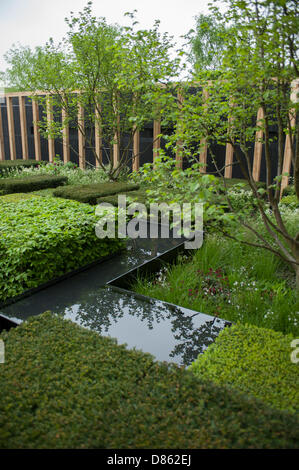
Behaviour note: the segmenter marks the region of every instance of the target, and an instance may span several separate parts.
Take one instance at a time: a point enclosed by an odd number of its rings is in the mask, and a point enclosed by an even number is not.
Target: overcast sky
[[[67,30],[64,18],[69,16],[70,11],[77,13],[85,7],[88,0],[0,0],[0,70],[4,71],[7,65],[3,56],[11,47],[14,43],[34,47],[38,45],[42,45],[51,37],[58,41],[62,38]],[[108,23],[115,23],[124,24],[129,19],[124,19],[123,13],[136,9],[138,13],[137,18],[140,23],[140,27],[147,28],[152,26],[155,19],[159,19],[161,23],[161,31],[167,31],[177,39],[182,35],[187,33],[195,24],[194,17],[200,13],[207,13],[209,0],[93,0],[93,11],[96,16],[106,17]]]

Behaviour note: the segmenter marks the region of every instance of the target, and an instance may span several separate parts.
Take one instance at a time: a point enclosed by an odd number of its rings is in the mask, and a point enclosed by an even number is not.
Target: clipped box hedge
[[[251,325],[238,324],[223,330],[219,335],[214,343],[208,347],[207,351],[192,364],[191,369],[199,378],[213,381],[219,385],[227,385],[254,396],[262,400],[273,407],[295,413],[299,411],[299,364],[292,363],[290,356],[293,350],[291,346],[292,336]]]
[[[39,166],[45,163],[46,162],[44,162],[31,159],[26,160],[19,159],[15,160],[8,160],[0,161],[0,175],[5,175],[11,171],[17,168],[28,167],[34,167]]]
[[[53,193],[55,197],[60,197],[62,198],[75,200],[80,202],[87,203],[95,205],[100,197],[108,196],[119,193],[123,192],[123,193],[139,189],[139,185],[135,184],[130,184],[118,182],[108,182],[106,183],[96,183],[84,185],[75,185],[58,188]]]
[[[116,239],[98,239],[95,234],[95,225],[99,218],[95,214],[94,208],[74,201],[68,201],[50,197],[46,198],[35,196],[29,199],[16,202],[0,202],[0,301],[18,295],[28,289],[36,287],[45,282],[118,251],[123,245],[123,241]]]
[[[30,192],[39,190],[47,188],[54,188],[58,186],[66,184],[68,180],[67,177],[58,175],[35,175],[33,176],[29,176],[22,178],[6,178],[0,179],[0,194],[18,193],[25,192]]]
[[[1,335],[5,345],[5,364],[1,364],[0,385],[0,448],[100,448],[104,449],[165,448],[175,449],[202,448],[297,448],[299,440],[299,424],[296,416],[270,408],[258,400],[227,388],[201,381],[186,369],[164,363],[155,362],[149,354],[134,350],[127,350],[124,345],[117,345],[115,340],[97,334],[52,314],[48,313],[31,319],[20,326]]]
[[[106,203],[112,204],[113,206],[117,207],[118,205],[118,196],[121,195],[125,195],[127,199],[127,205],[131,203],[131,202],[135,202],[144,204],[148,207],[147,199],[147,195],[145,190],[134,190],[127,193],[120,193],[108,196],[102,197],[98,199],[97,200],[97,204]]]

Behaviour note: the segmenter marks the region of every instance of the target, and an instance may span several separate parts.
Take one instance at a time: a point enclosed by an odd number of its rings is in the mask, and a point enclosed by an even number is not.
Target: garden
[[[97,210],[101,203],[109,204],[113,214],[118,214],[118,197],[125,194],[128,206],[132,202],[143,204],[147,215],[152,204],[200,204],[203,209],[203,242],[201,248],[178,251],[172,260],[161,260],[157,269],[139,271],[131,278],[126,293],[166,305],[175,313],[176,307],[228,322],[198,356],[187,364],[159,361],[146,350],[132,349],[90,327],[84,328],[62,312],[43,311],[0,333],[0,339],[5,346],[5,362],[0,364],[0,448],[202,449],[213,448],[297,448],[299,435],[298,339],[299,335],[299,176],[298,122],[291,119],[298,110],[298,100],[290,99],[290,84],[298,75],[293,32],[297,25],[291,0],[284,6],[272,2],[260,8],[267,17],[267,28],[251,0],[242,3],[231,0],[223,18],[219,10],[212,8],[223,48],[218,43],[216,70],[211,66],[209,55],[199,55],[202,66],[195,62],[192,79],[200,81],[208,93],[193,93],[180,82],[179,93],[185,97],[178,105],[172,74],[178,72],[181,60],[168,58],[169,39],[160,35],[157,24],[149,31],[122,30],[92,17],[90,1],[80,17],[69,19],[69,39],[74,51],[68,58],[50,42],[27,56],[26,66],[20,71],[24,51],[11,50],[10,84],[25,90],[47,89],[53,100],[53,109],[65,111],[69,125],[80,129],[79,119],[74,125],[79,106],[84,107],[90,124],[80,128],[88,145],[93,147],[93,163],[83,164],[67,161],[59,154],[51,161],[19,158],[0,160],[0,314],[6,315],[6,307],[25,297],[29,311],[34,302],[33,293],[73,273],[99,262],[99,268],[128,250],[127,239],[116,234],[114,238],[98,238],[95,229],[99,219],[107,216]],[[163,143],[150,162],[136,167],[134,154],[128,150],[149,119],[159,119],[162,123],[161,138]],[[94,81],[92,90],[89,79],[102,59],[91,54],[90,64],[85,56],[95,43],[104,45],[98,54],[108,51],[112,77],[104,70],[105,83]],[[235,178],[222,167],[214,149],[216,144],[233,147],[235,161],[229,165],[241,167],[242,178]],[[46,138],[60,138],[67,122],[40,120],[40,128]],[[255,178],[251,150],[254,141],[263,145],[264,178]],[[133,68],[126,55],[129,47],[139,57],[147,50],[148,70]],[[108,155],[99,152],[88,132],[99,128]],[[284,171],[284,154],[287,138],[290,142],[292,174]],[[207,146],[215,170],[208,172],[202,158],[203,144]],[[208,33],[211,23],[205,21],[198,34]],[[263,109],[263,119],[253,123],[258,108]],[[86,91],[69,98],[82,78],[79,88]],[[138,204],[126,222],[140,212]],[[103,98],[97,89],[105,86],[107,92]],[[166,82],[162,88],[155,85],[162,77]],[[55,75],[54,62],[63,72]],[[193,55],[199,45],[193,38]],[[195,215],[193,207],[190,218],[194,225]],[[70,79],[70,70],[80,73]],[[150,56],[154,44],[157,55]],[[41,106],[49,106],[42,98]],[[121,59],[123,67],[116,68]],[[90,111],[96,105],[97,113]]]

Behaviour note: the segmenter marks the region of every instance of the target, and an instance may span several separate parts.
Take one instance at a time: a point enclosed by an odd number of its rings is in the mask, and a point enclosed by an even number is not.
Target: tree
[[[61,137],[63,129],[66,125],[76,126],[85,138],[86,144],[91,149],[102,170],[107,171],[110,179],[115,180],[129,164],[133,156],[131,150],[135,133],[143,128],[146,123],[154,118],[159,108],[159,97],[167,91],[167,87],[178,72],[180,60],[168,58],[173,45],[168,35],[159,33],[159,21],[149,30],[136,30],[135,12],[127,15],[132,19],[132,25],[122,28],[116,25],[109,25],[104,18],[97,18],[92,15],[92,5],[90,1],[77,18],[72,13],[70,19],[66,19],[69,29],[67,36],[56,46],[51,38],[45,47],[38,47],[33,51],[27,47],[15,47],[7,53],[6,59],[10,66],[7,72],[7,79],[12,84],[29,91],[44,90],[48,95],[39,99],[45,111],[40,127],[46,136]],[[50,101],[56,117],[50,126],[46,118],[46,109]],[[95,127],[103,142],[100,151],[94,147],[94,132]],[[107,168],[100,159],[101,150],[105,153],[109,164]],[[78,109],[84,109],[84,121],[78,117]],[[65,116],[63,120],[58,120],[62,110]],[[112,148],[118,148],[116,155]]]
[[[248,182],[255,200],[255,210],[259,213],[267,234],[266,237],[255,229],[254,225],[249,222],[248,215],[237,213],[233,220],[243,225],[255,235],[256,239],[253,246],[270,250],[289,264],[296,273],[297,288],[299,289],[299,233],[290,233],[281,213],[279,204],[281,192],[283,155],[285,135],[290,137],[296,194],[299,199],[299,136],[298,121],[293,120],[298,110],[298,99],[293,89],[291,100],[291,84],[295,85],[298,81],[298,16],[296,0],[223,0],[228,9],[224,14],[220,12],[217,6],[211,7],[217,21],[230,25],[229,31],[223,31],[222,38],[224,45],[218,79],[207,81],[206,71],[198,68],[193,78],[204,89],[205,93],[189,93],[190,86],[186,85],[181,113],[181,122],[174,139],[181,142],[182,148],[190,149],[204,140],[209,146],[213,143],[231,144],[244,177]],[[259,188],[253,176],[253,169],[250,154],[250,143],[254,142],[257,130],[262,130],[266,164],[266,190]],[[272,139],[269,128],[273,125],[277,126],[278,162],[274,161],[270,146]],[[222,213],[221,217],[228,223],[232,219],[231,214]],[[257,109],[263,110],[260,121],[256,124]],[[234,212],[230,199],[227,194],[227,203],[230,210]],[[277,175],[274,174],[274,164],[277,164]],[[218,174],[222,174],[222,169],[217,168]],[[232,232],[225,233],[233,238]]]
[[[225,45],[223,38],[223,34],[228,31],[228,27],[222,23],[218,21],[214,15],[206,15],[201,13],[196,18],[196,23],[195,30],[191,30],[189,33],[189,37],[191,48],[190,58],[196,68],[203,69],[205,68],[212,71],[216,71],[221,66],[221,62]]]

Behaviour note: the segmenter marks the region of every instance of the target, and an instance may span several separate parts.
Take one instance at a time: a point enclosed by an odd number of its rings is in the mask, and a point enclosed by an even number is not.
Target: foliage
[[[99,198],[105,196],[117,194],[123,192],[137,190],[140,186],[136,184],[129,184],[117,182],[108,182],[106,183],[97,183],[86,185],[78,185],[61,187],[56,189],[53,193],[55,197],[59,197],[68,199],[72,199],[81,202],[92,204],[96,204]]]
[[[188,35],[191,42],[191,60],[197,68],[215,71],[221,66],[221,62],[223,55],[223,51],[225,47],[225,43],[223,40],[223,35],[229,31],[229,28],[222,23],[217,21],[215,15],[209,14],[200,14],[195,18],[196,22],[195,31],[191,30]]]
[[[298,364],[291,363],[290,356],[292,351],[291,342],[294,338],[290,335],[285,336],[280,333],[250,325],[237,324],[223,330],[216,339],[215,343],[209,346],[205,354],[201,355],[189,368],[202,380],[209,380],[219,385],[228,385],[262,400],[271,406],[280,409],[298,413],[299,409]]]
[[[299,301],[294,289],[291,271],[272,253],[261,250],[256,257],[254,248],[219,235],[206,235],[202,248],[191,254],[178,259],[177,264],[165,266],[165,270],[161,274],[146,278],[140,278],[133,287],[136,292],[168,302],[234,322],[247,323],[295,335],[299,334]],[[243,238],[250,240],[251,234],[243,230]],[[298,216],[293,222],[294,216],[293,212],[291,222],[294,226],[298,225]]]
[[[201,143],[206,143],[212,156],[212,145],[216,142],[220,145],[232,144],[234,157],[250,187],[255,200],[256,210],[261,216],[272,243],[266,243],[262,235],[256,234],[257,238],[256,247],[261,247],[271,251],[283,259],[293,268],[299,289],[299,232],[291,237],[282,220],[279,204],[280,199],[285,138],[287,134],[291,141],[292,162],[294,170],[295,190],[299,198],[299,146],[295,144],[299,130],[295,117],[299,105],[297,88],[299,78],[297,54],[298,50],[298,18],[295,0],[276,1],[236,0],[225,0],[226,12],[222,13],[216,6],[210,10],[223,26],[230,24],[229,31],[222,34],[224,47],[219,75],[213,80],[209,80],[205,70],[198,68],[192,79],[201,85],[197,93],[192,92],[193,83],[182,86],[182,103],[174,118],[178,120],[175,133],[168,141],[175,149],[179,141],[182,153],[198,157],[201,151]],[[251,144],[256,140],[256,131],[262,131],[263,137],[259,140],[264,144],[266,169],[266,189],[258,188],[255,182],[251,154]],[[219,209],[219,219],[223,220],[225,228],[228,220],[235,220],[235,224],[231,226],[230,234],[232,237],[240,224],[249,227],[247,215],[233,209],[228,197],[227,202],[232,214],[230,218]],[[277,177],[274,173],[274,159],[271,153],[272,136],[270,132],[272,126],[277,126],[278,132],[276,141],[278,150],[277,169]],[[270,205],[274,217],[271,221],[266,211],[265,197]],[[215,160],[215,166],[220,176],[225,168],[218,168]],[[258,109],[260,111],[258,124],[257,119]]]
[[[8,160],[0,161],[0,177],[2,176],[6,176],[11,172],[12,172],[17,168],[22,169],[26,167],[35,167],[43,164],[44,163],[39,161],[33,160],[23,160],[19,159],[17,160]]]
[[[47,313],[28,321],[0,336],[5,344],[6,362],[0,377],[0,448],[140,448],[295,448],[298,444],[298,419],[288,413],[271,409],[261,402],[229,389],[201,381],[190,372],[174,365],[154,361],[150,355],[118,345],[112,338],[104,337],[51,314]]]
[[[43,283],[117,251],[122,247],[122,241],[111,239],[98,239],[95,234],[95,225],[98,220],[92,207],[73,201],[69,201],[53,198],[31,197],[33,198],[16,202],[2,202],[0,198],[0,299],[4,300],[19,294],[30,288],[36,287]]]
[[[294,208],[299,207],[299,201],[296,195],[291,195],[283,197],[280,203],[280,205],[286,205],[291,208]]]
[[[78,128],[102,169],[113,180],[118,179],[120,174],[130,163],[135,156],[132,152],[134,135],[159,113],[160,95],[164,95],[172,84],[171,80],[178,75],[179,58],[170,59],[170,53],[173,48],[172,39],[166,34],[159,33],[159,20],[148,30],[137,29],[134,13],[126,15],[131,18],[132,26],[121,27],[107,24],[105,18],[97,18],[92,15],[92,2],[89,2],[77,18],[72,13],[70,18],[66,20],[69,30],[63,42],[57,45],[51,40],[43,47],[38,47],[34,50],[24,47],[14,47],[6,54],[6,59],[10,66],[7,73],[7,80],[20,88],[32,91],[43,90],[48,91],[48,98],[35,97],[42,105],[45,112],[44,117],[39,124],[44,135],[61,138],[63,127],[67,125]],[[55,118],[51,124],[47,122],[46,109],[49,102],[52,106]],[[94,136],[95,129],[101,140],[100,151],[95,147]],[[67,114],[61,123],[59,119],[62,110]],[[78,117],[78,109],[84,109],[84,117]],[[113,153],[117,147],[117,156]],[[108,168],[103,164],[108,161]]]
[[[125,194],[127,203],[128,204],[130,204],[134,202],[141,203],[147,205],[148,205],[147,198],[146,190],[144,189],[140,189],[138,190],[134,190],[129,192]],[[117,206],[118,204],[118,196],[123,195],[125,195],[122,193],[118,193],[118,194],[107,196],[102,197],[97,200],[98,205],[99,204],[103,203],[108,203],[114,205],[112,206]]]
[[[25,176],[46,175],[56,175],[65,176],[67,179],[67,184],[71,185],[80,184],[99,183],[107,180],[107,175],[102,169],[94,168],[81,169],[75,163],[69,162],[65,164],[57,158],[53,163],[47,163],[44,165],[33,168],[18,169],[12,170],[11,175],[15,178],[21,178]]]
[[[37,190],[48,188],[53,188],[64,185],[67,181],[67,177],[58,175],[36,175],[19,178],[4,178],[0,179],[0,190],[3,194],[7,193],[30,192]]]

